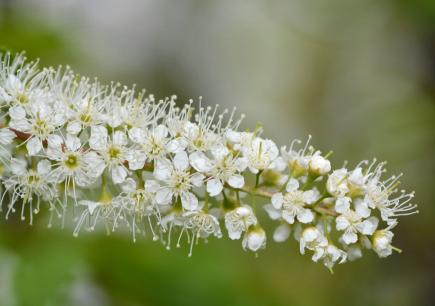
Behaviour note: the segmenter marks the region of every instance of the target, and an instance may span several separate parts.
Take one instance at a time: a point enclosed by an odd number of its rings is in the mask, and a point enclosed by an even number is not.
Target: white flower
[[[364,201],[369,208],[378,209],[381,213],[381,218],[388,223],[394,223],[395,218],[402,216],[410,215],[418,212],[415,204],[410,203],[414,197],[414,192],[407,193],[403,190],[399,192],[396,196],[392,195],[397,191],[396,186],[398,185],[398,181],[399,176],[393,176],[383,182],[380,181],[378,176],[372,178],[368,181]]]
[[[272,166],[273,168],[273,163],[279,155],[279,151],[275,143],[268,139],[264,139],[257,137],[252,140],[250,145],[244,154],[248,161],[248,166],[251,172],[255,174]]]
[[[201,125],[194,123],[190,122],[186,122],[184,126],[183,136],[187,142],[187,148],[189,152],[194,151],[206,151],[212,148],[216,144],[218,143],[219,136],[209,130],[207,126]]]
[[[152,161],[163,158],[170,152],[167,147],[170,140],[168,136],[169,134],[167,127],[163,125],[159,125],[149,130],[145,130],[141,128],[133,128],[129,130],[129,136],[131,140],[135,143],[139,145],[139,148],[131,150],[130,156],[126,158],[129,162],[130,169],[135,170],[143,168],[146,160]]]
[[[191,174],[190,171],[189,160],[186,152],[183,151],[176,154],[172,162],[166,159],[158,160],[154,170],[154,177],[165,184],[157,190],[156,197],[156,202],[159,204],[169,204],[175,197],[175,200],[180,199],[184,209],[189,210],[196,210],[198,207],[198,200],[194,193],[191,192],[191,188],[195,186],[199,187],[202,185],[204,177],[202,174],[198,173]]]
[[[245,185],[244,177],[239,173],[245,170],[247,163],[246,158],[234,157],[230,151],[226,147],[218,146],[210,151],[215,159],[211,160],[202,152],[195,152],[190,155],[190,162],[193,168],[198,171],[209,175],[210,177],[207,181],[207,192],[212,196],[218,195],[223,189],[225,183],[234,188],[241,188]]]
[[[25,160],[17,159],[12,159],[10,163],[10,167],[12,174],[4,183],[6,190],[12,192],[11,200],[8,206],[8,211],[6,215],[6,219],[8,217],[9,213],[15,211],[14,207],[18,200],[22,200],[22,206],[29,205],[30,209],[30,222],[32,225],[33,215],[34,214],[38,213],[41,199],[49,204],[51,210],[55,209],[55,200],[57,196],[57,191],[55,187],[47,181],[47,176],[51,169],[51,165],[49,161],[44,159],[39,161],[35,169],[27,169],[27,164]],[[24,211],[22,208],[21,215],[22,220],[25,220]]]
[[[26,107],[37,101],[44,99],[47,93],[41,89],[46,85],[44,84],[45,72],[39,72],[36,67],[36,63],[25,63],[25,58],[20,55],[16,56],[10,63],[10,56],[6,55],[3,59],[2,63],[0,63],[0,78],[2,82],[0,93],[0,104],[6,103],[10,106],[19,105]],[[9,68],[4,66],[9,65]]]
[[[202,211],[190,211],[184,213],[183,216],[185,219],[185,228],[191,230],[194,234],[194,235],[198,237],[205,238],[211,235],[220,238],[222,235],[219,224],[217,218],[210,214],[208,214]]]
[[[91,134],[89,142],[91,149],[96,150],[103,159],[111,174],[112,180],[115,184],[119,184],[123,182],[127,176],[128,172],[124,163],[128,155],[127,138],[124,132],[118,131],[113,132],[113,135],[109,136],[106,128],[102,126],[91,126]]]
[[[117,203],[132,215],[136,217],[140,217],[147,216],[160,213],[155,205],[155,194],[160,186],[157,181],[151,180],[146,180],[143,186],[138,186],[136,182],[131,178],[127,178],[122,186],[122,191],[118,196],[113,199],[113,202]]]
[[[332,268],[337,262],[341,264],[345,262],[347,258],[347,254],[328,241],[328,240],[318,228],[314,227],[311,227],[304,229],[301,235],[300,242],[300,251],[303,255],[306,249],[310,249],[308,250],[314,251],[312,259],[315,262],[322,260],[324,265],[332,272]]]
[[[243,118],[233,122],[234,116],[234,110],[224,124],[225,115],[229,110],[225,110],[220,114],[218,114],[218,104],[214,107],[202,107],[201,102],[202,98],[200,96],[198,112],[194,116],[194,122],[188,122],[184,123],[183,137],[187,140],[187,148],[189,152],[200,151],[204,152],[212,149],[217,145],[221,145],[225,134],[227,130],[237,128]]]
[[[304,147],[298,150],[294,149],[295,144],[301,144],[302,142],[297,139],[292,141],[288,150],[286,146],[281,147],[281,155],[288,165],[292,173],[292,175],[296,177],[306,175],[310,167],[310,163],[313,156],[320,156],[320,151],[314,152],[314,148],[309,145],[311,138],[310,134],[304,146]],[[310,168],[315,171],[319,170],[326,171],[327,169],[327,165],[326,161],[314,160],[314,164]]]
[[[232,129],[228,129],[225,134],[225,138],[231,143],[232,143],[233,149],[236,151],[241,151],[242,153],[246,153],[251,145],[252,142],[255,137],[255,134],[250,132],[239,132]]]
[[[396,248],[391,245],[393,234],[391,230],[397,223],[398,217],[417,213],[415,204],[410,204],[415,194],[399,190],[399,175],[383,179],[385,163],[362,161],[350,170],[343,168],[333,171],[328,156],[310,146],[311,135],[301,148],[294,147],[302,141],[296,140],[280,150],[272,140],[262,138],[263,127],[258,126],[251,132],[239,132],[238,128],[244,116],[235,118],[235,110],[218,112],[218,107],[203,107],[201,100],[179,107],[175,96],[156,100],[154,96],[116,83],[106,85],[75,74],[70,68],[38,69],[37,62],[27,63],[22,55],[13,57],[8,54],[0,56],[0,178],[1,200],[7,207],[6,218],[20,207],[22,220],[29,215],[31,223],[41,204],[48,204],[50,227],[54,213],[65,223],[66,217],[71,215],[75,223],[74,236],[84,227],[90,231],[103,222],[107,231],[113,231],[122,226],[132,233],[134,240],[150,228],[154,240],[160,240],[170,250],[172,233],[178,234],[177,247],[184,236],[190,245],[189,257],[200,239],[222,235],[220,222],[224,223],[231,240],[242,239],[242,248],[256,252],[266,246],[266,233],[255,216],[255,197],[269,198],[271,203],[263,206],[270,218],[277,221],[273,235],[274,241],[283,242],[292,234],[300,244],[301,254],[310,249],[313,261],[321,262],[331,270],[335,264],[361,257],[363,249],[373,249],[381,258],[390,255]],[[67,214],[70,199],[79,214]],[[385,223],[382,230],[377,230],[380,222]],[[252,205],[242,204],[252,199]]]
[[[372,244],[373,250],[377,253],[379,257],[387,257],[392,254],[393,247],[391,245],[392,240],[394,236],[394,235],[391,231],[387,230],[379,230],[375,232],[374,233],[372,237]]]
[[[105,108],[108,110],[107,119],[108,124],[113,127],[124,124],[129,129],[155,127],[159,121],[165,118],[166,114],[166,109],[169,104],[174,103],[176,96],[169,97],[162,100],[156,101],[153,94],[146,95],[144,91],[138,91],[134,88],[130,89],[124,89],[119,96],[114,91],[113,96],[115,96],[109,100],[114,101]]]
[[[159,187],[158,181],[150,180],[146,180],[143,186],[137,184],[136,181],[131,178],[127,178],[122,185],[122,192],[112,200],[113,204],[117,207],[119,207],[120,213],[124,216],[124,220],[127,226],[131,230],[133,237],[133,241],[136,241],[136,234],[144,231],[146,223],[148,223],[154,238],[156,235],[153,225],[154,221],[158,224],[161,220],[161,212],[155,200],[155,194]]]
[[[313,251],[320,250],[328,245],[328,242],[326,238],[322,233],[320,230],[315,227],[309,227],[305,229],[302,232],[300,239],[300,253],[303,254],[305,253],[305,249],[308,249]]]
[[[356,167],[353,171],[349,173],[349,175],[347,179],[347,182],[349,190],[350,195],[354,197],[359,196],[363,194],[366,187],[365,185],[367,180],[368,176],[364,175],[361,167]]]
[[[322,260],[324,265],[332,272],[332,269],[334,265],[338,262],[340,264],[344,263],[347,259],[347,253],[340,249],[335,246],[335,245],[329,243],[325,246],[321,245],[322,246],[316,247],[315,252],[312,258],[314,262],[316,262],[321,259]]]
[[[202,211],[190,211],[183,214],[183,218],[185,219],[184,224],[183,230],[190,230],[193,235],[190,241],[190,250],[188,256],[192,256],[192,252],[194,243],[200,238],[206,238],[212,235],[218,238],[222,238],[222,234],[220,229],[219,222],[216,217],[210,214],[206,213]]]
[[[276,210],[281,211],[281,217],[289,224],[294,224],[295,218],[302,223],[308,223],[312,222],[314,218],[314,214],[310,208],[305,207],[313,203],[320,197],[316,190],[311,190],[305,191],[299,190],[299,182],[295,179],[291,178],[286,187],[287,194],[278,193],[274,194],[271,199],[273,208]],[[267,210],[272,218],[277,215],[269,205]]]
[[[376,217],[371,217],[363,221],[362,217],[353,210],[349,210],[344,213],[336,218],[336,228],[340,231],[344,231],[344,234],[342,236],[343,241],[347,244],[351,244],[357,242],[358,238],[358,233],[365,235],[372,235],[376,229],[379,221]]]
[[[230,211],[225,214],[225,225],[227,229],[228,233],[230,239],[235,240],[240,239],[242,233],[248,230],[249,226],[255,226],[257,223],[257,219],[252,210],[250,206],[245,205],[236,208]]]
[[[113,231],[119,226],[118,221],[124,217],[119,213],[121,211],[119,206],[114,203],[110,197],[103,196],[99,201],[95,201],[83,200],[79,201],[78,204],[85,207],[77,222],[73,232],[73,236],[77,237],[82,227],[86,220],[88,220],[87,224],[89,224],[86,229],[90,231],[94,230],[98,222],[98,221],[102,220],[106,225],[106,229],[107,227]]]
[[[65,118],[62,116],[57,114],[55,110],[51,108],[48,104],[41,104],[37,108],[35,104],[26,112],[25,108],[21,106],[14,106],[9,109],[9,114],[11,118],[9,125],[10,128],[28,134],[29,136],[26,141],[26,147],[29,155],[33,156],[39,153],[43,147],[43,143],[48,137],[51,134],[59,127],[65,123]]]
[[[329,176],[326,184],[327,190],[331,195],[336,196],[344,196],[349,190],[347,183],[347,177],[348,173],[346,168],[342,168],[332,172]]]
[[[265,248],[266,244],[266,236],[265,232],[262,228],[258,226],[254,226],[249,228],[244,237],[242,242],[242,246],[244,250],[250,250],[254,252],[256,252],[261,249]]]
[[[89,185],[99,177],[104,169],[104,162],[99,158],[95,152],[86,152],[83,148],[80,139],[74,136],[67,135],[65,139],[57,135],[49,135],[48,140],[47,157],[55,162],[52,170],[49,175],[49,181],[56,183],[66,182],[67,187],[73,186],[73,189],[76,183],[79,186],[85,186]]]
[[[77,135],[85,128],[95,126],[105,121],[106,117],[104,110],[107,102],[101,98],[101,89],[98,83],[89,84],[87,79],[81,79],[78,84],[70,81],[70,77],[66,74],[65,80],[67,88],[73,84],[71,89],[66,91],[61,89],[56,91],[56,87],[60,85],[54,81],[52,85],[51,85],[56,93],[56,98],[63,102],[60,107],[68,119],[68,123],[66,129],[69,134],[73,135]]]

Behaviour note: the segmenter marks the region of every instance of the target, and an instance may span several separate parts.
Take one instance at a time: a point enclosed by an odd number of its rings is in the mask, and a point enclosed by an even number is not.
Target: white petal
[[[338,216],[336,219],[336,229],[339,230],[343,230],[347,228],[350,224],[348,220],[343,216]]]
[[[82,128],[81,123],[77,121],[72,121],[74,122],[70,122],[67,127],[67,132],[72,135],[76,135],[79,134]]]
[[[32,128],[31,124],[25,119],[18,119],[20,120],[15,119],[11,119],[11,120],[9,123],[9,128],[12,128],[19,131],[30,131]]]
[[[290,235],[291,231],[291,229],[289,225],[287,224],[282,224],[276,228],[273,234],[273,237],[274,241],[279,242],[283,242],[287,240]]]
[[[102,150],[106,148],[107,146],[107,138],[108,134],[107,129],[103,126],[92,126],[91,129],[91,135],[89,141],[89,145],[92,149],[97,150]]]
[[[231,240],[237,240],[241,238],[241,236],[242,232],[243,232],[241,228],[233,229],[228,229],[227,227],[228,233],[228,235]]]
[[[294,223],[295,216],[294,214],[290,214],[288,211],[284,210],[282,212],[282,217],[287,223],[292,224]]]
[[[269,216],[272,220],[276,220],[280,218],[281,218],[282,213],[281,210],[275,209],[272,204],[268,204],[264,206],[264,208],[268,214]]]
[[[85,154],[83,158],[86,163],[88,167],[88,174],[95,178],[100,176],[103,172],[106,166],[106,164],[102,158],[95,152],[90,152],[86,154]]]
[[[58,135],[49,135],[47,139],[48,143],[48,146],[54,149],[59,150],[60,150],[63,143],[63,142],[62,138]]]
[[[161,205],[168,204],[172,201],[173,193],[171,189],[166,187],[161,187],[157,192],[155,198],[156,202]]]
[[[314,216],[313,212],[309,209],[301,209],[299,213],[297,214],[297,218],[300,222],[305,224],[308,223],[312,222],[314,218]]]
[[[127,176],[127,172],[125,168],[122,166],[114,166],[112,170],[112,180],[115,184],[119,184],[123,182]]]
[[[6,102],[10,102],[11,100],[11,96],[8,94],[6,92],[1,86],[0,88],[0,100],[2,100]]]
[[[350,175],[348,179],[351,183],[356,184],[354,185],[362,186],[364,182],[364,176],[362,173],[362,169],[363,168],[359,167],[354,170],[353,171]]]
[[[242,141],[241,133],[230,129],[226,131],[225,136],[228,140],[234,143],[238,143]]]
[[[188,143],[182,138],[177,138],[172,140],[167,144],[167,148],[169,152],[173,153],[177,153],[182,151],[186,148]]]
[[[187,170],[189,167],[189,161],[187,153],[185,151],[181,151],[175,155],[173,160],[174,168],[181,171]]]
[[[26,112],[24,108],[20,106],[12,106],[14,107],[9,108],[9,115],[11,118],[12,119],[17,120],[24,119],[26,116]]]
[[[90,214],[92,215],[95,210],[100,204],[99,202],[90,201],[84,200],[78,202],[80,203],[78,204],[86,206]]]
[[[228,183],[231,187],[236,188],[240,188],[244,187],[245,181],[243,176],[238,174],[234,174],[236,175],[232,175],[228,180]]]
[[[357,225],[357,228],[362,234],[367,235],[372,235],[376,229],[378,225],[379,221],[378,218],[374,217],[370,217],[370,218],[365,220]]]
[[[119,131],[115,131],[113,134],[113,144],[120,146],[125,146],[127,143],[127,138],[124,132]]]
[[[320,232],[317,228],[313,227],[309,227],[302,232],[302,235],[301,240],[305,241],[306,242],[312,242],[319,239],[321,237],[321,233]]]
[[[272,204],[276,209],[280,209],[282,208],[283,200],[284,197],[283,194],[279,193],[277,193],[273,195],[271,199]]]
[[[348,197],[338,197],[335,204],[335,208],[336,212],[340,213],[344,213],[348,211],[350,207],[350,203],[351,199]]]
[[[196,139],[199,133],[199,127],[194,123],[189,121],[184,124],[184,130],[185,134],[188,139]]]
[[[129,169],[134,170],[142,169],[144,166],[146,159],[146,157],[144,153],[138,150],[128,150],[125,155],[128,162]]]
[[[347,244],[351,244],[357,242],[358,238],[356,233],[352,231],[346,231],[343,235],[342,237],[344,242]]]
[[[222,190],[223,189],[223,185],[221,181],[218,179],[212,179],[207,182],[207,191],[210,195],[211,196],[215,196],[219,194]]]
[[[123,183],[121,187],[124,193],[125,192],[133,192],[135,191],[137,187],[136,185],[137,185],[135,180],[131,178],[127,178]]]
[[[191,176],[190,181],[193,185],[197,187],[201,187],[203,183],[205,176],[199,173],[196,173]]]
[[[134,142],[139,144],[143,144],[145,140],[146,135],[144,131],[140,128],[132,127],[128,132],[129,138]]]
[[[42,148],[42,143],[40,139],[36,137],[32,137],[31,139],[27,141],[26,146],[28,152],[30,156],[33,156],[40,152]]]
[[[304,192],[303,193],[303,199],[304,203],[309,204],[311,204],[317,201],[319,197],[320,196],[318,191],[315,189],[311,189],[313,190],[308,190]]]
[[[315,248],[315,251],[312,257],[312,259],[315,263],[316,262],[323,257],[325,250],[322,248],[319,247]]]
[[[360,199],[359,199],[355,201],[355,211],[360,217],[365,218],[369,217],[371,213],[371,211],[369,207],[368,206],[367,202],[364,201]]]
[[[166,126],[162,125],[159,125],[154,129],[153,134],[155,138],[160,140],[166,138],[168,134],[168,130]]]
[[[273,161],[278,157],[279,153],[278,147],[276,145],[272,140],[268,139],[263,139],[262,142],[263,149],[262,151],[268,155],[271,161]]]
[[[66,147],[71,151],[76,151],[80,148],[81,144],[80,140],[78,137],[67,134],[67,136],[65,142]]]
[[[235,158],[234,164],[238,171],[241,172],[245,171],[248,165],[248,159],[245,157],[241,157],[236,159]]]
[[[286,187],[286,191],[288,192],[297,190],[299,188],[299,184],[298,180],[294,179],[295,178],[291,178],[288,183]]]
[[[203,152],[195,152],[190,155],[189,159],[191,164],[193,168],[199,172],[203,172],[204,173],[208,172],[212,169],[213,165],[213,164]]]
[[[183,208],[190,211],[192,210],[196,210],[198,207],[198,200],[195,195],[190,192],[183,192],[181,195],[181,200]]]
[[[51,164],[48,160],[44,159],[45,160],[40,160],[37,165],[37,172],[42,175],[48,174],[51,170]]]
[[[158,182],[154,180],[146,180],[144,185],[145,191],[150,192],[156,193],[160,186]]]
[[[171,177],[172,170],[172,166],[169,160],[165,159],[161,159],[156,161],[156,165],[153,173],[154,177],[158,179],[158,180],[165,181],[169,180]]]
[[[21,159],[15,159],[15,158],[11,160],[10,167],[13,174],[20,176],[25,175],[26,171],[27,165],[26,161]]]
[[[6,145],[11,143],[16,136],[16,134],[7,128],[1,128],[0,131],[0,144]]]
[[[219,160],[221,160],[226,157],[229,153],[229,149],[223,145],[219,145],[212,148],[214,149],[211,150],[212,156],[213,154],[214,159]]]

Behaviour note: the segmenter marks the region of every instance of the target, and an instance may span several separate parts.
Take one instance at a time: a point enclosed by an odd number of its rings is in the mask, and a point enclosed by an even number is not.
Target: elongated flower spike
[[[301,140],[293,140],[289,147],[278,148],[274,141],[262,137],[263,128],[259,126],[252,131],[237,131],[245,115],[236,117],[235,109],[219,111],[218,107],[203,106],[201,97],[197,109],[192,101],[181,107],[177,106],[176,96],[158,100],[142,91],[115,83],[104,85],[73,73],[70,68],[38,69],[37,62],[27,62],[23,55],[4,54],[0,59],[0,153],[1,207],[7,217],[19,211],[22,219],[33,223],[33,217],[45,206],[50,212],[50,227],[55,216],[63,220],[71,215],[75,225],[73,233],[76,237],[81,230],[93,231],[102,225],[110,232],[124,228],[131,232],[135,242],[138,234],[151,233],[153,240],[160,240],[167,248],[187,242],[190,256],[194,245],[212,237],[240,240],[244,250],[256,252],[266,247],[268,229],[261,227],[256,198],[266,199],[265,214],[277,224],[271,236],[277,242],[283,242],[292,236],[298,242],[300,253],[310,252],[314,262],[321,262],[332,271],[333,265],[360,258],[365,250],[372,250],[381,257],[389,256],[397,248],[392,245],[393,231],[400,217],[417,213],[416,205],[410,203],[415,195],[398,189],[400,175],[383,179],[385,163],[362,161],[353,169],[348,169],[346,164],[334,170],[328,157],[310,144],[311,135],[303,145]]]

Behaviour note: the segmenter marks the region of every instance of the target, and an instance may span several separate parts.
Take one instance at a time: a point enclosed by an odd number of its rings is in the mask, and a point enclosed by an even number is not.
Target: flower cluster
[[[353,169],[341,168],[333,171],[328,157],[307,143],[299,148],[301,141],[295,141],[288,147],[279,148],[272,140],[262,137],[261,126],[252,131],[237,131],[243,117],[235,117],[235,111],[218,113],[218,107],[194,107],[192,101],[181,107],[177,105],[175,96],[160,100],[141,91],[116,84],[104,85],[76,75],[69,68],[39,69],[37,63],[27,62],[22,55],[13,57],[6,53],[0,60],[0,120],[1,206],[7,218],[18,209],[22,219],[32,220],[44,205],[50,213],[49,226],[56,217],[63,224],[70,210],[75,224],[74,236],[82,230],[93,230],[102,223],[109,232],[121,228],[129,229],[135,241],[138,234],[151,233],[154,240],[160,240],[168,249],[185,241],[189,244],[191,255],[193,246],[202,240],[226,235],[233,240],[242,240],[243,249],[256,252],[266,246],[266,233],[257,216],[264,212],[277,223],[272,239],[281,243],[292,235],[299,243],[301,254],[311,250],[313,261],[321,261],[327,267],[360,257],[364,249],[373,249],[381,258],[392,254],[392,230],[397,224],[398,217],[415,213],[415,205],[411,204],[413,194],[398,190],[398,175],[383,179],[384,163],[363,161]],[[258,209],[257,202],[265,205],[263,210]]]

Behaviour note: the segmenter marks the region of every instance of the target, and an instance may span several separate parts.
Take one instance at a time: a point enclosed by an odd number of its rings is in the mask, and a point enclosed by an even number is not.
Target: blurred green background
[[[51,306],[220,305],[355,305],[368,306],[435,305],[435,291],[435,2],[430,0],[413,1],[399,0],[242,1],[236,0],[211,1],[71,0],[0,0],[0,49],[18,51],[26,50],[29,58],[40,58],[43,65],[70,64],[77,72],[107,81],[116,80],[129,85],[136,83],[161,97],[176,93],[183,102],[189,97],[203,96],[206,103],[234,107],[247,115],[246,128],[262,121],[267,135],[281,144],[313,134],[314,144],[324,151],[334,150],[333,161],[337,166],[347,159],[352,166],[365,157],[388,160],[391,173],[404,172],[403,187],[415,191],[420,214],[403,219],[396,231],[395,244],[405,251],[382,260],[370,253],[358,261],[336,267],[334,276],[322,265],[311,263],[309,256],[301,256],[294,240],[279,245],[271,242],[258,258],[242,250],[240,241],[214,240],[195,248],[193,258],[188,258],[186,249],[167,251],[148,237],[134,244],[125,232],[108,237],[102,232],[73,237],[70,229],[46,229],[47,219],[41,215],[34,227],[16,220],[0,220],[0,306]]]

